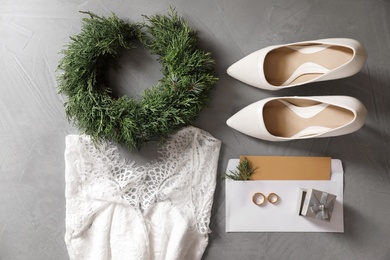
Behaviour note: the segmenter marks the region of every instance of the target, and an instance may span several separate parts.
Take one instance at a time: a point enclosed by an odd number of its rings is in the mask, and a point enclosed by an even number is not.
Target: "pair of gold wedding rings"
[[[279,199],[279,196],[275,193],[270,193],[267,197],[263,194],[259,192],[257,192],[252,196],[252,200],[255,205],[260,206],[263,204],[267,201],[273,204],[277,203]]]

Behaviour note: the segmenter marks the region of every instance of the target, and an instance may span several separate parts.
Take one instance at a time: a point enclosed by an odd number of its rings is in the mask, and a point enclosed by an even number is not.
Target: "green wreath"
[[[125,144],[130,148],[140,148],[149,141],[162,140],[168,135],[174,133],[183,126],[193,124],[199,112],[206,106],[209,91],[215,84],[217,79],[214,73],[214,62],[210,53],[199,50],[196,32],[191,29],[183,18],[177,16],[176,12],[172,11],[168,16],[163,15],[145,16],[146,20],[144,24],[126,22],[120,19],[114,14],[110,17],[101,17],[86,11],[89,17],[83,19],[83,27],[80,33],[72,37],[69,45],[61,53],[65,56],[59,61],[58,69],[64,71],[59,77],[59,92],[64,94],[69,98],[64,105],[68,119],[84,133],[90,135],[94,141],[110,140]],[[147,89],[139,100],[126,96],[117,98],[113,97],[112,92],[105,79],[105,73],[109,68],[118,69],[116,60],[124,48],[129,49],[134,47],[134,41],[138,41],[153,54],[159,55],[158,60],[162,67],[163,78],[159,81],[157,85]]]

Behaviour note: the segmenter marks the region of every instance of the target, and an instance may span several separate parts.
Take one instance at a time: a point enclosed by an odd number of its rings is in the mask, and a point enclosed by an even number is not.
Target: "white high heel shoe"
[[[227,125],[236,130],[253,137],[265,140],[274,141],[285,141],[301,139],[327,137],[343,135],[356,131],[364,125],[367,112],[366,108],[358,99],[347,96],[312,96],[310,97],[275,97],[267,98],[251,104],[239,111],[227,120]]]
[[[352,76],[360,71],[366,61],[367,55],[364,46],[357,41],[352,39],[342,38],[335,38],[333,39],[325,39],[286,44],[267,47],[252,53],[232,65],[227,69],[227,73],[231,76],[249,85],[260,88],[270,90],[278,90],[284,88],[292,87],[312,82],[330,80]]]

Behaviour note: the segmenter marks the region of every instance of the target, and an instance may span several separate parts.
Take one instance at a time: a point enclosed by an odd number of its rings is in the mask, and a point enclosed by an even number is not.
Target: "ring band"
[[[277,203],[279,199],[279,196],[275,193],[270,193],[267,198],[268,201],[273,204]]]
[[[252,197],[252,199],[253,203],[257,205],[258,206],[262,205],[266,200],[266,198],[262,193],[259,192],[255,193]]]

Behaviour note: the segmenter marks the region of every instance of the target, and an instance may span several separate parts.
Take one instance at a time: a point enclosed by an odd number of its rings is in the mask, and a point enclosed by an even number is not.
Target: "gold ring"
[[[275,193],[270,193],[267,198],[268,201],[273,204],[277,203],[279,199],[279,196]]]
[[[259,192],[255,193],[252,197],[252,199],[253,203],[257,205],[258,206],[262,205],[266,200],[266,198],[262,193]]]

